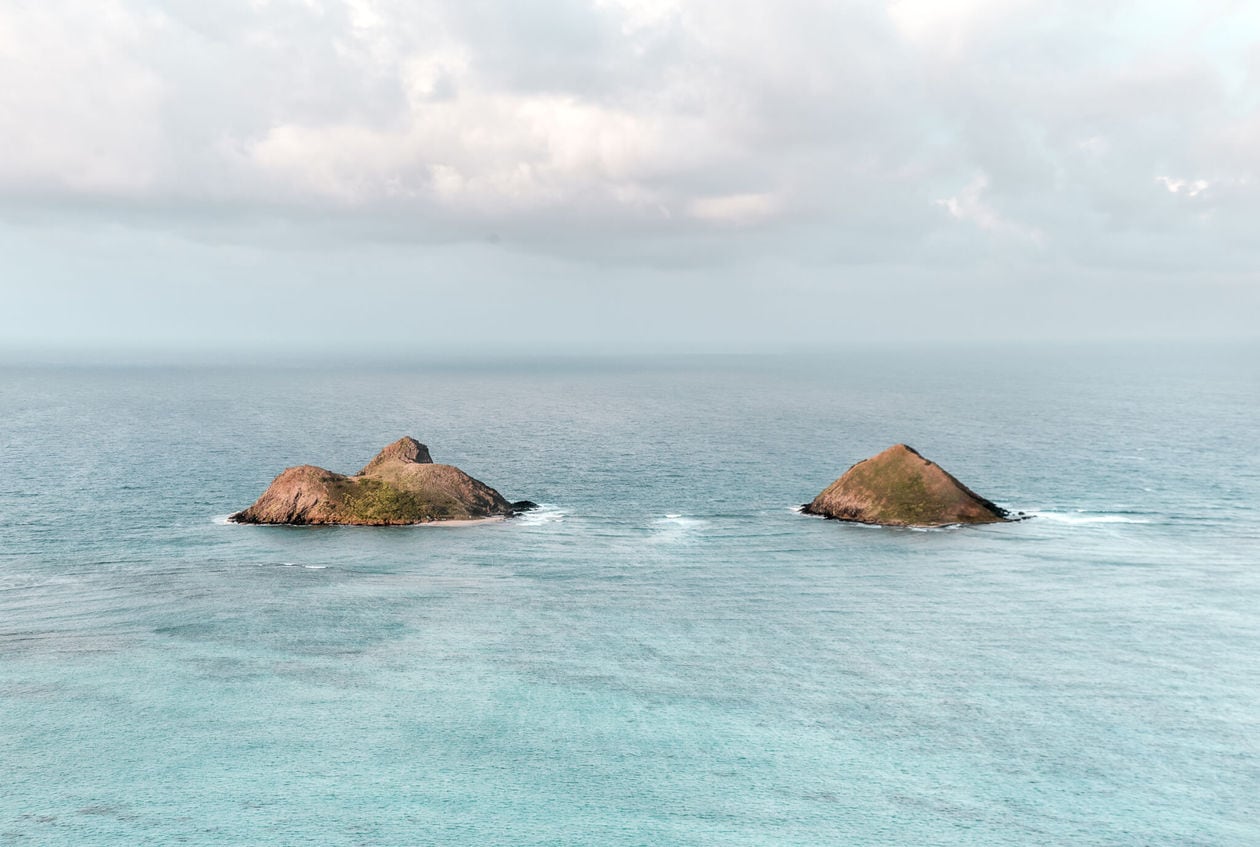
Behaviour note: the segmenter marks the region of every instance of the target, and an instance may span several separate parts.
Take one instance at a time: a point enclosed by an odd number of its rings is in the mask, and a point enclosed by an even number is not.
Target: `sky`
[[[1260,3],[1058,0],[308,0],[0,0],[0,349],[371,352],[621,350],[754,350],[855,343],[1122,342],[1260,338]]]

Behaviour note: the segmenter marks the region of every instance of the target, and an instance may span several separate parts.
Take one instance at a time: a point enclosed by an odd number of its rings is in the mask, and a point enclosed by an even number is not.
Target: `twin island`
[[[426,446],[406,436],[385,448],[355,475],[345,475],[307,464],[284,470],[253,505],[230,516],[229,521],[247,524],[388,526],[504,519],[536,507],[531,501],[508,502],[499,492],[453,466],[434,463]],[[803,513],[844,521],[902,527],[932,527],[1012,521],[1011,514],[971,491],[951,475],[906,444],[898,444],[869,459],[858,462],[802,509]]]

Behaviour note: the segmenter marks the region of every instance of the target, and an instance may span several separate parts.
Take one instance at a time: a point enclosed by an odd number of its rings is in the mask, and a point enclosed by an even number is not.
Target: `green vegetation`
[[[498,493],[454,467],[431,463],[426,449],[412,439],[404,439],[388,447],[369,464],[370,470],[349,477],[311,465],[294,466],[278,476],[254,505],[232,517],[248,523],[395,525],[510,515],[510,505]]]
[[[860,474],[857,480],[873,492],[878,492],[878,512],[883,519],[890,521],[913,523],[932,521],[938,517],[941,503],[933,498],[924,483],[924,479],[917,469],[903,464],[872,467],[869,472]]]
[[[379,480],[360,477],[338,486],[348,515],[358,522],[369,523],[411,523],[428,520],[458,518],[463,516],[460,506],[448,498],[429,500],[414,493],[402,490]]]
[[[876,456],[854,465],[806,507],[805,512],[840,519],[887,525],[916,526],[936,526],[958,523],[984,523],[1002,521],[1007,517],[1005,512],[972,492],[942,469],[905,445],[894,445]]]

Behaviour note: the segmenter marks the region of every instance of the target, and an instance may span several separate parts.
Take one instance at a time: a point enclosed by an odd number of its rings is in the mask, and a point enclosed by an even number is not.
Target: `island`
[[[247,524],[384,526],[507,518],[537,506],[529,501],[508,502],[500,493],[453,466],[434,463],[427,447],[408,435],[387,446],[359,472],[348,476],[308,464],[285,469],[253,505],[228,517],[231,522]]]
[[[809,503],[801,507],[804,513],[844,521],[904,527],[935,527],[951,525],[996,523],[1012,520],[1008,512],[976,494],[943,469],[905,444],[897,444],[875,456],[857,463]]]

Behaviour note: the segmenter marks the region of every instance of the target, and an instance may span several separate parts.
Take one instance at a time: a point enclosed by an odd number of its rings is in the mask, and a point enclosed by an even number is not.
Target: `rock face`
[[[233,522],[259,524],[298,524],[394,525],[510,516],[531,506],[526,500],[513,505],[493,489],[452,466],[433,463],[427,447],[412,438],[405,437],[386,447],[360,471],[351,477],[310,465],[289,468],[280,474],[252,506],[229,517]]]
[[[1008,520],[1008,513],[991,502],[977,495],[944,470],[905,444],[897,444],[869,459],[857,463],[802,509],[806,513],[842,520],[894,526],[935,526],[1000,522]]]

